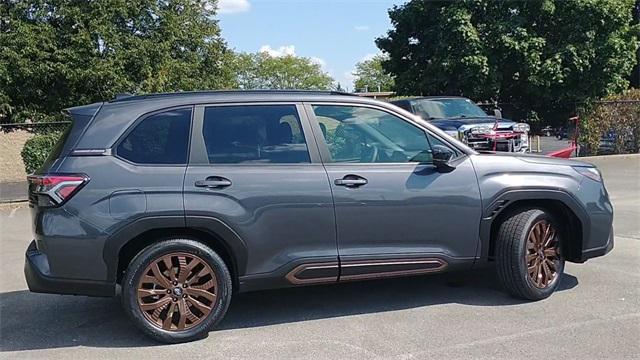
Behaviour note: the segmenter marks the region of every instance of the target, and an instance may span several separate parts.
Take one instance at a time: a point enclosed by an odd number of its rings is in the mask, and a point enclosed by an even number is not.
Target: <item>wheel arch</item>
[[[590,220],[586,212],[574,197],[563,191],[542,189],[540,190],[509,190],[502,193],[484,210],[481,222],[480,237],[481,245],[479,251],[479,258],[489,261],[493,261],[495,252],[495,241],[498,230],[503,221],[513,213],[525,208],[539,207],[546,210],[563,223],[562,249],[567,261],[580,262],[584,239],[588,235]]]
[[[237,288],[239,277],[245,274],[247,257],[245,244],[235,232],[219,219],[202,217],[195,221],[189,221],[183,217],[171,217],[150,217],[137,220],[125,227],[109,238],[105,245],[103,255],[108,271],[108,280],[119,283],[128,265],[137,254],[148,245],[161,240],[173,237],[184,237],[198,241],[212,248],[224,261],[231,273],[235,288]]]

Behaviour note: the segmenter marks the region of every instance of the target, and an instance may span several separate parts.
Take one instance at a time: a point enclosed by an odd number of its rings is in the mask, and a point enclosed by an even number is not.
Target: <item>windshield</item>
[[[471,117],[488,117],[488,115],[478,106],[469,99],[461,98],[452,98],[448,99],[419,99],[411,101],[415,113],[426,120],[448,118]]]

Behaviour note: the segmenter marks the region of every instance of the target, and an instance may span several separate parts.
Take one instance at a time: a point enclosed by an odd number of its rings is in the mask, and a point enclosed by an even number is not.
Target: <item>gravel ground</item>
[[[4,132],[0,132],[0,183],[24,181],[26,176],[24,165],[20,154],[25,143],[33,134],[21,130],[6,133]]]
[[[583,264],[568,264],[559,291],[547,300],[527,303],[510,297],[499,288],[492,270],[430,276],[247,293],[235,297],[228,314],[219,327],[204,340],[182,345],[160,345],[150,342],[132,327],[120,309],[117,299],[105,299],[28,293],[22,273],[24,251],[31,237],[28,208],[14,206],[0,206],[0,326],[0,358],[79,359],[207,358],[212,359],[356,359],[493,358],[512,359],[549,358],[572,359],[628,359],[640,357],[640,162],[639,156],[613,156],[589,160],[601,167],[615,208],[616,245],[611,253]]]

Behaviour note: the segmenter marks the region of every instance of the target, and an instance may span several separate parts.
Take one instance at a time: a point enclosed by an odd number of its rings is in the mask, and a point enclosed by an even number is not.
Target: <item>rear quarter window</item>
[[[73,126],[73,124],[68,124],[65,128],[56,144],[52,149],[43,166],[43,168],[47,168],[57,159],[61,156],[63,148],[69,139],[70,134]]]
[[[154,114],[143,119],[127,134],[117,147],[116,154],[120,157],[138,164],[175,164],[180,165],[187,164],[189,139],[191,124],[191,108],[182,108]]]

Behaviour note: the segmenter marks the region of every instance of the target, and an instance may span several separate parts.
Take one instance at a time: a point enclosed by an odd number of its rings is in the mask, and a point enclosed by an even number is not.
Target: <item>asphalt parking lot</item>
[[[225,319],[207,339],[192,343],[167,346],[150,342],[132,327],[120,309],[117,299],[112,299],[36,294],[28,292],[22,272],[24,250],[31,238],[28,209],[23,206],[1,206],[0,214],[0,358],[74,358],[78,359],[145,358],[218,358],[222,359],[353,358],[409,359],[436,358],[507,358],[511,359],[548,358],[619,359],[640,357],[640,156],[613,156],[591,160],[601,168],[615,208],[616,246],[610,254],[580,265],[568,264],[559,291],[547,300],[533,303],[513,299],[501,291],[492,270],[325,286],[256,292],[236,296]]]

